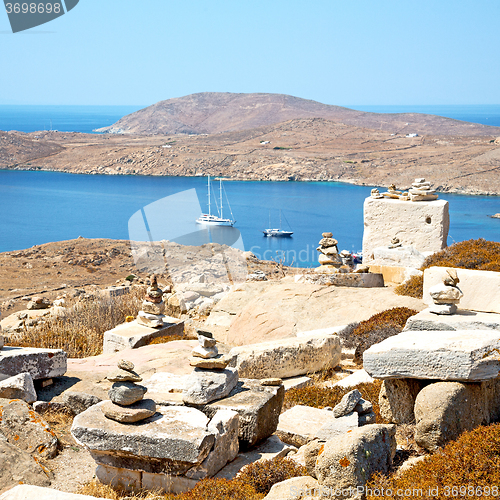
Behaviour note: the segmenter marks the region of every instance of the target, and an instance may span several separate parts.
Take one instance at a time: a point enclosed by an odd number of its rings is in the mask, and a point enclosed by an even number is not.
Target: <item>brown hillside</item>
[[[164,134],[211,134],[223,132],[244,130],[271,125],[293,119],[304,118],[322,118],[354,126],[386,131],[400,134],[413,133],[433,135],[478,136],[500,135],[500,127],[493,127],[465,122],[437,116],[414,113],[386,114],[363,112],[281,94],[254,93],[246,94],[207,92],[162,101],[124,117],[110,127],[98,129],[99,132],[151,135]]]

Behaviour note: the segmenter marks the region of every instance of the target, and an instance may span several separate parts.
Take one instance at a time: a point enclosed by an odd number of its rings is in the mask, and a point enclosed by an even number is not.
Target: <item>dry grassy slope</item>
[[[50,133],[46,137],[63,148],[55,155],[40,158],[17,168],[38,168],[71,172],[99,174],[186,175],[218,175],[239,179],[268,180],[332,180],[368,185],[387,185],[394,183],[401,188],[407,188],[416,177],[425,177],[442,190],[478,194],[500,194],[500,146],[491,142],[495,137],[433,136],[422,136],[411,138],[383,131],[356,127],[318,118],[294,120],[249,130],[208,135],[145,136],[123,135],[97,135]],[[260,141],[271,141],[264,146]],[[168,143],[171,147],[161,147]]]
[[[297,118],[323,118],[353,126],[377,129],[397,133],[413,133],[438,135],[465,135],[469,136],[500,135],[500,128],[469,123],[436,116],[415,113],[393,114],[381,114],[358,111],[282,94],[252,93],[248,94],[205,92],[162,101],[124,117],[111,126],[98,131],[119,132],[148,135],[153,134],[206,133],[211,134],[232,131],[245,130],[257,127],[266,126]]]
[[[0,131],[0,169],[21,163],[24,164],[32,159],[53,154],[61,151],[61,146],[43,138],[38,139],[34,135],[30,135],[19,133],[11,133]]]

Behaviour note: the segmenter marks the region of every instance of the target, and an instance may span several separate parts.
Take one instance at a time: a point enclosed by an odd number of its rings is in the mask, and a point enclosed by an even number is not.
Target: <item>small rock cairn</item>
[[[462,291],[457,286],[459,279],[455,269],[447,269],[446,274],[443,279],[443,283],[438,284],[429,288],[429,293],[434,303],[429,308],[430,312],[435,314],[448,315],[455,314],[457,310],[457,305],[463,295]]]
[[[438,197],[436,190],[432,189],[430,183],[425,181],[425,178],[417,178],[412,184],[412,186],[409,190],[411,201],[429,201],[436,200]]]
[[[143,399],[144,395],[147,391],[147,388],[135,383],[143,380],[135,371],[133,363],[122,359],[118,363],[118,368],[107,375],[106,379],[114,383],[108,393],[110,400],[102,403],[101,408],[102,412],[108,418],[123,423],[132,423],[144,420],[154,415],[156,411],[156,405],[154,401],[150,399]]]
[[[438,196],[435,189],[431,189],[431,184],[424,179],[426,178],[416,178],[408,192],[398,191],[395,185],[391,184],[387,189],[387,192],[381,193],[377,188],[371,189],[371,198],[376,199],[397,199],[403,201],[429,201],[436,200]]]
[[[221,370],[225,369],[229,362],[229,357],[219,355],[215,340],[211,332],[199,329],[198,328],[197,334],[199,345],[193,349],[191,358],[190,359],[190,365],[197,368]]]
[[[154,328],[162,327],[164,326],[163,319],[165,308],[165,304],[162,299],[163,291],[158,286],[156,275],[152,275],[151,284],[148,288],[142,304],[142,310],[138,312],[137,322],[146,326]]]
[[[402,247],[402,243],[400,242],[399,238],[395,237],[393,239],[392,237],[391,243],[388,247],[388,248],[393,249]]]
[[[331,274],[336,273],[342,264],[342,260],[339,254],[337,244],[338,246],[338,241],[333,238],[333,234],[330,232],[324,232],[317,248],[317,251],[320,252],[318,260],[320,267],[315,269],[315,272],[321,274]]]

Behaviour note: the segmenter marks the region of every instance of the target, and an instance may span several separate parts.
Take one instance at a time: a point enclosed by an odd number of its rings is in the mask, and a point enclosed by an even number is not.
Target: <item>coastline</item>
[[[392,182],[375,184],[356,179],[338,179],[332,178],[326,179],[322,177],[316,178],[293,179],[287,178],[275,178],[271,179],[264,177],[236,177],[220,176],[214,175],[217,179],[221,178],[225,182],[232,182],[232,181],[245,182],[328,182],[375,188],[387,188]],[[93,171],[87,172],[77,172],[66,169],[61,169],[37,167],[22,167],[14,166],[12,167],[2,167],[0,170],[11,171],[24,171],[47,172],[63,173],[77,175],[94,175],[144,177],[204,177],[211,174],[177,174],[143,173],[137,172],[133,173],[111,172],[97,172]],[[475,188],[464,189],[452,188],[452,187],[443,189],[442,186],[438,186],[435,191],[442,194],[449,194],[469,196],[500,196],[500,191],[485,191]],[[500,214],[491,215],[492,218],[500,218]]]

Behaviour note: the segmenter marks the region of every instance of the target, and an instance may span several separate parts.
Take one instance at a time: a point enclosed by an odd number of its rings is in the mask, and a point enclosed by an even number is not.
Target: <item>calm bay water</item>
[[[84,237],[97,238],[129,239],[128,222],[134,213],[152,203],[180,192],[195,189],[201,209],[206,210],[206,179],[193,177],[95,176],[48,172],[0,171],[0,252],[21,249],[48,242]],[[246,250],[250,250],[262,258],[272,259],[284,254],[287,264],[299,262],[302,266],[316,265],[317,253],[315,249],[323,231],[332,231],[339,244],[339,250],[357,251],[361,249],[363,230],[363,201],[370,193],[371,187],[330,182],[248,182],[232,181],[225,183],[225,189]],[[450,202],[451,224],[448,243],[479,237],[500,242],[500,220],[487,217],[500,211],[500,197],[465,196],[444,194],[439,196]],[[154,239],[168,238],[175,226],[177,233],[180,222],[185,235],[200,230],[184,206],[178,204],[165,211],[155,213],[165,232],[153,234]],[[294,233],[291,239],[265,238],[261,231],[269,226],[269,215],[273,227],[279,225],[279,212],[280,208]],[[283,229],[289,227],[283,218]]]

